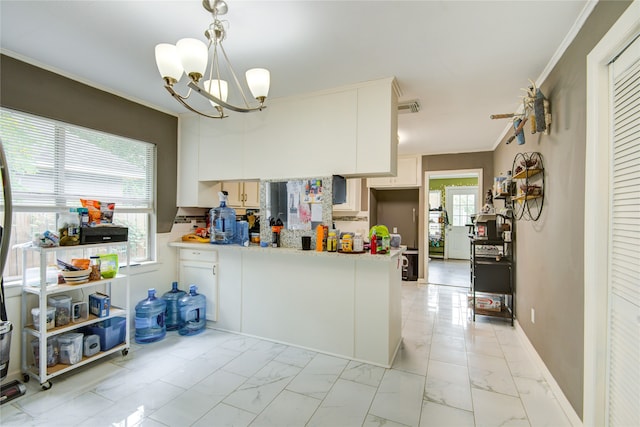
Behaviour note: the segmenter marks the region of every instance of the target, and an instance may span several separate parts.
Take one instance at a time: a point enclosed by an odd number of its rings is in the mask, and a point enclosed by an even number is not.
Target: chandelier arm
[[[235,82],[237,88],[238,88],[242,98],[245,104],[246,108],[250,108],[246,96],[238,79],[231,63],[227,55],[223,45],[220,43],[219,45],[227,64],[231,74],[232,75]]]
[[[189,105],[185,100],[189,96],[184,97],[177,93],[171,86],[165,85],[165,89],[182,105],[189,110],[200,115],[208,118],[221,119],[227,117],[221,111],[219,116],[215,116],[206,114],[199,111]]]
[[[208,92],[193,81],[188,82],[189,87],[204,97],[212,101],[221,106],[229,109],[233,111],[244,113],[248,112],[261,111],[267,107],[262,104],[256,107],[250,108],[252,107],[246,108],[238,107],[221,100]]]

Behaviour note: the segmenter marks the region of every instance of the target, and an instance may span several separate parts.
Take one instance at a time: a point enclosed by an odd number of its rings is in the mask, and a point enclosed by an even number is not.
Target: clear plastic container
[[[60,246],[69,246],[78,245],[80,242],[80,217],[77,212],[64,212],[57,215],[57,226],[60,240],[59,242]]]
[[[100,336],[93,334],[91,335],[85,335],[83,339],[83,354],[86,358],[94,355],[101,351],[100,340]]]
[[[58,342],[57,337],[51,337],[47,339],[47,366],[50,367],[58,364]],[[31,341],[34,361],[34,365],[39,368],[39,339],[36,338]]]
[[[54,327],[55,327],[55,321],[56,307],[47,307],[46,312],[46,331]],[[39,330],[40,324],[39,325],[40,315],[40,307],[32,308],[31,312],[33,319],[33,323],[36,330]]]
[[[172,290],[165,293],[162,297],[166,303],[166,319],[165,317],[166,329],[167,331],[178,330],[180,326],[179,307],[178,305],[179,301],[186,293],[178,288],[178,282],[172,282]]]
[[[194,335],[202,332],[206,327],[206,297],[201,294],[197,294],[197,285],[190,285],[189,293],[179,299],[180,321],[179,335]]]
[[[135,339],[136,343],[149,343],[161,340],[165,337],[166,333],[165,315],[166,313],[166,302],[162,299],[155,297],[156,292],[154,288],[148,289],[148,297],[137,304],[135,308]]]
[[[83,348],[83,333],[66,333],[58,336],[59,362],[63,364],[76,364],[82,360]]]
[[[48,297],[48,303],[50,307],[55,307],[56,311],[55,316],[55,326],[57,327],[66,325],[70,323],[71,319],[71,304],[72,298],[67,295],[56,295]]]

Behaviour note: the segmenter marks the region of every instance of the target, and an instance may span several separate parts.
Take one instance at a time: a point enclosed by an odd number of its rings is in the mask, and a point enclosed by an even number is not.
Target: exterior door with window
[[[468,260],[470,257],[470,246],[468,235],[468,229],[466,225],[470,223],[470,216],[477,211],[478,186],[465,186],[463,187],[446,187],[445,191],[446,197],[446,208],[449,219],[449,225],[445,234],[445,258],[456,259],[464,259]]]

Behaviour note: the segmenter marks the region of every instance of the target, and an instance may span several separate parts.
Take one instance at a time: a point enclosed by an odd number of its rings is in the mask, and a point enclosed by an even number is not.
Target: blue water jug
[[[180,298],[184,296],[187,293],[178,289],[178,282],[172,282],[172,289],[164,294],[163,294],[162,298],[166,303],[165,322],[167,331],[171,331],[178,330],[180,325],[179,310],[178,303]]]
[[[166,307],[166,302],[162,299],[157,298],[155,295],[156,291],[153,287],[148,290],[148,298],[141,301],[135,306],[135,339],[136,343],[149,343],[161,340],[165,337],[166,333],[165,315]]]
[[[210,235],[211,243],[220,244],[230,244],[234,243],[234,239],[236,222],[236,213],[234,209],[227,206],[227,198],[228,194],[226,191],[218,192],[220,200],[220,206],[210,210],[210,217],[212,217]]]
[[[179,300],[180,322],[179,335],[194,335],[203,331],[206,326],[206,297],[201,294],[197,294],[197,285],[190,285],[189,293],[185,295]]]

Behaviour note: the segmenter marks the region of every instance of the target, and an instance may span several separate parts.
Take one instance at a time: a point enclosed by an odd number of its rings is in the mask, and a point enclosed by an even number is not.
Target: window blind
[[[612,106],[613,141],[611,156],[611,177],[610,182],[611,212],[609,244],[609,278],[608,377],[608,426],[640,426],[640,412],[638,401],[640,394],[640,300],[640,41],[636,40],[611,66],[612,80]]]
[[[121,211],[151,212],[154,204],[155,145],[117,136],[3,108],[0,112],[0,133],[6,153],[10,172],[15,207],[63,208],[80,206],[80,199],[90,199],[116,203],[116,210]]]

